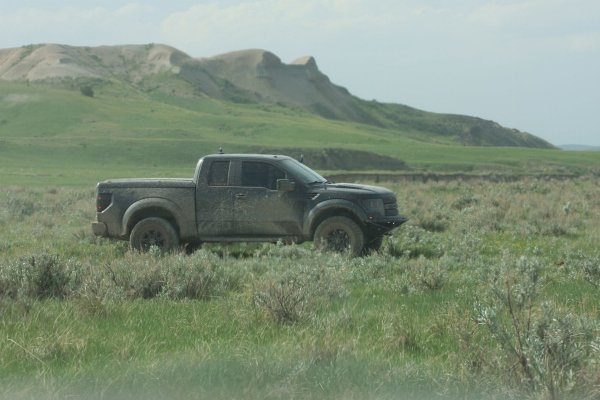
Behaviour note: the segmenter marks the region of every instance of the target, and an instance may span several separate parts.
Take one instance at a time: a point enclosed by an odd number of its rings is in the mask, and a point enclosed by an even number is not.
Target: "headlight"
[[[372,213],[376,213],[382,215],[384,215],[384,207],[383,200],[381,199],[366,199],[361,201],[361,203],[363,207],[367,212]]]

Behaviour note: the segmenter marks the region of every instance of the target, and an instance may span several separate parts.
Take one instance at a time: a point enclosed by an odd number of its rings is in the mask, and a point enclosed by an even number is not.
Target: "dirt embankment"
[[[255,149],[258,153],[267,154],[284,154],[299,159],[303,158],[303,161],[312,168],[324,170],[362,171],[369,170],[379,170],[398,171],[409,169],[404,161],[391,157],[365,151],[336,148],[323,148],[317,149],[295,148],[263,148],[261,149]]]
[[[556,180],[563,181],[580,178],[583,175],[575,174],[478,174],[456,173],[443,174],[426,172],[407,172],[403,173],[334,173],[327,176],[327,179],[337,182],[421,182],[425,183],[430,182],[474,181],[503,182],[513,182],[527,179],[550,180]],[[592,176],[597,179],[600,175],[600,174]]]

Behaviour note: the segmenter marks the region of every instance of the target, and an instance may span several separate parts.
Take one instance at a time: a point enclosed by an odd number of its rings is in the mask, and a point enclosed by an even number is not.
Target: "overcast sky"
[[[600,146],[600,0],[292,0],[171,0],[122,1],[60,0],[1,0],[0,5],[0,49],[36,43],[54,43],[91,46],[100,45],[162,43],[173,46],[195,57],[209,56],[235,50],[258,48],[270,50],[287,63],[305,54],[314,56],[320,69],[335,83],[347,88],[354,94],[364,99],[400,103],[430,111],[474,115],[537,135],[557,145],[574,143]]]

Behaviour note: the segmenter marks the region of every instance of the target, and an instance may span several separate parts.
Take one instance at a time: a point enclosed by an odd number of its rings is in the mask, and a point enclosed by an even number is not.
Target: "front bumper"
[[[95,236],[107,236],[108,234],[108,229],[106,224],[102,222],[93,222],[92,225],[92,230]]]
[[[375,234],[379,235],[384,234],[398,227],[407,221],[408,221],[408,218],[400,215],[391,217],[386,217],[383,219],[375,219],[366,221],[367,228],[368,228],[371,234]]]

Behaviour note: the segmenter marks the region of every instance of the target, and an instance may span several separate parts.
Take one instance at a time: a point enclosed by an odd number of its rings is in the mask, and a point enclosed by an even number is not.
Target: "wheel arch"
[[[179,207],[174,203],[168,200],[159,198],[146,198],[138,201],[130,206],[126,211],[123,217],[121,236],[128,238],[134,226],[140,221],[146,218],[153,217],[162,218],[168,221],[173,227],[179,236],[182,237],[182,229],[180,221],[183,220]]]
[[[328,201],[321,203],[311,210],[308,216],[308,226],[309,228],[308,233],[311,240],[313,240],[316,229],[321,222],[328,218],[336,216],[344,216],[353,220],[361,229],[365,230],[365,225],[364,221],[366,218],[364,211],[350,201],[345,201],[336,200],[332,201]]]

